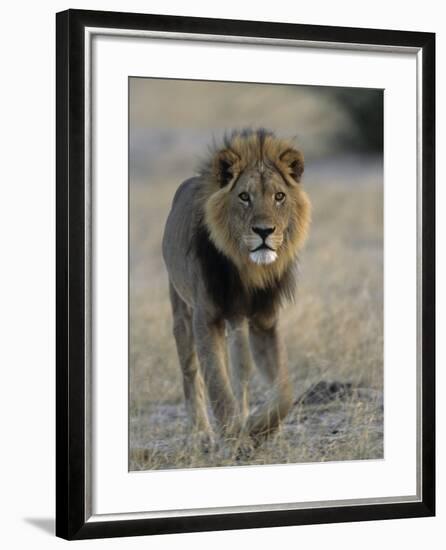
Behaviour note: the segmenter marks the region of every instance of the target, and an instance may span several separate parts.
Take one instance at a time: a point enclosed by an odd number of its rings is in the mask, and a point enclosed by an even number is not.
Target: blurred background
[[[175,189],[185,179],[195,174],[199,162],[214,140],[218,143],[225,131],[248,126],[269,128],[282,137],[293,137],[306,156],[303,183],[313,204],[313,220],[308,242],[301,259],[301,273],[296,303],[287,307],[282,317],[296,399],[295,406],[277,437],[262,447],[246,464],[258,464],[383,458],[383,91],[366,89],[131,78],[129,85],[129,109],[130,353],[130,417],[129,466],[131,470],[245,464],[218,451],[204,455],[201,450],[190,445],[184,408],[181,375],[173,339],[166,271],[161,256],[161,237]],[[253,403],[262,398],[262,381],[253,377]]]

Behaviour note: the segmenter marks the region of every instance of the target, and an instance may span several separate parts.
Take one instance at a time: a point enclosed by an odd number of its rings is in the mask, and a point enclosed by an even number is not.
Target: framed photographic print
[[[435,35],[425,33],[73,10],[56,14],[57,104],[57,389],[56,535],[74,539],[427,516],[435,514]]]

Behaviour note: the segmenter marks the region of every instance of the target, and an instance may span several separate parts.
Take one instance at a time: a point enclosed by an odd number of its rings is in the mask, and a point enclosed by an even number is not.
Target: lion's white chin
[[[259,265],[272,264],[277,258],[277,254],[275,251],[267,249],[261,249],[251,252],[249,255],[251,261]]]

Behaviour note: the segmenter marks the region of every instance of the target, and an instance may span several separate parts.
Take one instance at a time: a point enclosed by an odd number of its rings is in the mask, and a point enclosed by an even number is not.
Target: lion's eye
[[[246,192],[242,192],[239,194],[239,198],[244,202],[249,202],[250,198],[248,193]]]
[[[278,202],[280,202],[284,200],[285,196],[286,195],[282,192],[279,192],[275,194],[275,200]]]

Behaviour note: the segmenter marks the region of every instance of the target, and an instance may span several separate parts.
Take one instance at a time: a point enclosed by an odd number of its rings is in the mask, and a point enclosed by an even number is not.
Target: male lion
[[[277,138],[270,130],[237,130],[224,139],[223,145],[211,153],[197,176],[182,183],[175,195],[163,236],[163,254],[169,275],[175,341],[183,374],[186,404],[193,426],[213,441],[213,433],[207,413],[207,397],[221,432],[230,437],[249,436],[254,445],[276,429],[291,407],[293,400],[293,392],[289,382],[285,350],[278,324],[279,307],[284,300],[292,299],[295,286],[297,256],[305,241],[310,221],[310,202],[300,183],[304,167],[303,156],[289,141]],[[260,410],[249,411],[248,384],[252,361],[250,355],[271,386],[271,397]],[[228,342],[231,371],[227,365],[226,333]]]

